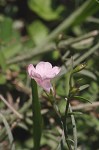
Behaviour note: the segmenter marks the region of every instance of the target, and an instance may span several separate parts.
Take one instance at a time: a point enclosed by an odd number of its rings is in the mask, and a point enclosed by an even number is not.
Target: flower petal
[[[43,62],[38,63],[35,69],[34,66],[31,64],[29,65],[27,69],[28,71],[29,76],[34,79],[37,83],[39,85],[45,90],[48,92],[50,92],[51,88],[53,91],[53,88],[51,84],[50,80],[56,76],[60,71],[61,70],[60,68],[56,66],[52,68],[52,66],[49,62],[45,62],[41,61]]]
[[[61,69],[62,68],[56,66],[52,68],[52,70],[53,74],[57,75],[57,73],[58,75]]]
[[[33,70],[35,73],[35,69],[33,65],[31,64],[29,64],[27,68],[27,70],[30,77],[32,73]]]
[[[51,88],[53,90],[50,80],[42,80],[39,85],[40,85],[45,91],[50,92]]]
[[[36,74],[36,70],[32,64],[30,64],[27,69],[29,76],[34,79],[37,78],[41,78],[41,77],[37,72]]]
[[[51,70],[52,69],[52,65],[48,62],[43,62],[43,61],[39,63],[38,63],[36,67],[36,72],[40,74],[42,78],[46,78],[46,76],[48,72],[48,70]]]
[[[54,66],[56,67],[54,67],[50,70],[48,70],[46,77],[47,78],[51,79],[52,78],[53,78],[60,72],[61,68]]]

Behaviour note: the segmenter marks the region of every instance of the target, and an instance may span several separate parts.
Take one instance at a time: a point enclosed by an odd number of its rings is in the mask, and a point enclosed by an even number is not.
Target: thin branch
[[[6,129],[8,136],[11,146],[11,150],[15,150],[15,146],[13,142],[14,141],[13,136],[11,132],[11,129],[7,121],[3,115],[1,113],[0,116],[2,119]]]
[[[73,66],[74,64],[74,67],[79,64],[91,55],[96,51],[99,49],[99,43],[98,43],[90,49],[85,53],[82,55],[76,60],[75,59]],[[60,74],[60,76],[66,73],[66,69],[63,65],[62,70]],[[67,61],[66,64],[67,66]]]
[[[94,108],[99,107],[99,102],[94,102],[91,104],[87,103],[85,104],[81,104],[76,106],[72,106],[72,110],[83,110],[81,109],[85,110],[89,110]]]
[[[76,59],[78,60],[74,62],[74,66],[75,66],[83,61],[91,55],[97,50],[99,49],[99,41],[95,46],[90,49],[88,49],[90,50],[85,53],[80,57],[78,58],[80,59]]]
[[[7,106],[18,118],[22,119],[24,117],[16,111],[5,99],[0,93],[0,98]]]
[[[32,58],[35,53],[38,54],[39,52],[41,53],[44,48],[48,45],[49,45],[49,42],[55,39],[59,34],[65,30],[66,31],[71,28],[71,27],[75,22],[75,20],[80,20],[80,22],[86,19],[87,16],[88,17],[86,14],[85,17],[83,17],[82,16],[85,11],[86,11],[89,6],[91,7],[90,9],[95,6],[95,2],[91,0],[89,0],[87,1],[82,5],[74,12],[67,18],[57,27],[56,28],[55,30],[51,32],[51,34],[45,39],[47,40],[43,40],[45,41],[39,45],[32,50],[30,51],[32,52],[27,52],[27,55],[25,52],[25,55],[21,54],[24,55],[18,58],[17,56],[16,60],[17,58],[17,62],[27,60],[31,58]],[[14,62],[15,57],[13,60]]]
[[[95,31],[92,31],[86,34],[79,36],[81,37],[73,38],[59,42],[58,46],[59,48],[63,48],[72,44],[79,42],[83,40],[89,39],[93,37],[95,37],[99,35],[99,31],[97,30],[93,30]]]
[[[22,53],[22,55],[15,57],[11,59],[9,59],[7,60],[7,64],[10,64],[19,62],[30,59],[38,55],[43,54],[46,52],[52,51],[56,49],[56,44],[54,42],[50,42],[52,43],[49,43],[43,46],[41,49],[41,46],[39,51],[38,52],[37,48],[39,49],[37,45],[37,47],[30,50],[26,53],[25,54],[24,56]],[[93,37],[94,37],[98,36],[99,32],[98,30],[93,30],[95,31],[92,31],[86,34],[79,37],[65,40],[59,42],[58,47],[59,48],[63,48],[72,44],[80,41],[86,39]],[[42,48],[42,52],[41,50]]]

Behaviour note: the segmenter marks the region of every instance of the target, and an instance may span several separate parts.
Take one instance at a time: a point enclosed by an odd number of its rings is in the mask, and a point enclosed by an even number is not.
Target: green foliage
[[[48,99],[42,89],[38,87],[38,94],[41,106],[41,112],[43,119],[43,128],[41,130],[40,112],[40,107],[31,108],[32,104],[31,97],[30,81],[28,77],[26,69],[28,64],[33,63],[34,65],[41,61],[49,61],[54,65],[61,66],[61,71],[59,75],[56,79],[52,81],[54,88],[55,86],[56,97],[55,106],[58,105],[59,112],[64,116],[65,107],[67,103],[66,99],[71,91],[72,98],[70,102],[75,111],[73,112],[69,111],[67,121],[70,140],[70,143],[73,144],[72,132],[73,130],[71,119],[74,115],[76,119],[78,142],[79,149],[94,150],[92,149],[99,150],[99,120],[98,122],[99,114],[99,109],[98,105],[99,97],[99,12],[99,5],[98,0],[91,0],[81,1],[77,0],[71,1],[36,0],[20,1],[14,1],[1,0],[0,3],[0,92],[13,107],[15,109],[25,117],[21,121],[0,99],[0,111],[4,117],[0,117],[0,125],[1,129],[0,136],[0,149],[6,149],[11,146],[13,138],[15,142],[15,148],[19,150],[29,150],[34,148],[33,138],[35,138],[35,142],[37,146],[41,146],[39,149],[51,150],[56,149],[62,149],[64,141],[62,134],[61,125],[57,115],[50,104]],[[32,131],[32,110],[36,112],[37,116],[34,115],[34,124],[39,122],[39,126],[35,125],[35,129]],[[86,68],[80,69],[77,67],[85,62],[87,63]],[[72,83],[70,83],[71,73],[72,69],[75,73],[72,77]],[[81,110],[76,110],[80,105]],[[39,101],[35,99],[36,104]],[[10,134],[13,130],[13,136]],[[41,143],[39,143],[40,137],[41,139]],[[35,96],[35,91],[32,96]],[[35,135],[32,135],[33,131]],[[86,106],[84,109],[83,105]],[[41,131],[42,130],[42,137],[41,135]]]
[[[31,81],[32,93],[32,104],[33,118],[33,128],[34,142],[34,148],[35,150],[39,150],[40,146],[41,137],[42,129],[42,119],[41,114],[40,110],[41,112],[40,104],[38,96],[38,93],[36,81],[35,82],[33,78]]]
[[[87,102],[91,103],[89,100],[83,97],[79,96],[74,96],[75,99],[85,102]]]
[[[4,15],[0,15],[0,41],[2,45],[5,45],[7,43],[11,42],[11,43],[15,41],[15,40],[19,40],[19,36],[18,31],[17,33],[14,29],[13,31],[13,20],[11,18],[3,16]]]
[[[0,40],[1,38],[3,42],[6,42],[12,39],[8,38],[11,37],[12,33],[12,19],[10,18],[6,18],[2,16],[0,16]]]
[[[3,71],[6,69],[6,63],[5,62],[6,60],[2,50],[0,52],[0,65]]]
[[[35,22],[30,24],[28,27],[28,31],[33,41],[36,45],[42,43],[46,38],[48,34],[48,29],[41,21],[37,20],[37,22],[35,19]]]
[[[54,8],[52,7],[53,3],[52,0],[45,0],[47,1],[41,0],[36,1],[38,0],[28,0],[29,7],[41,17],[46,20],[50,20],[48,21],[52,20],[59,19],[61,11],[62,12],[64,8],[63,6],[58,6],[58,8]]]

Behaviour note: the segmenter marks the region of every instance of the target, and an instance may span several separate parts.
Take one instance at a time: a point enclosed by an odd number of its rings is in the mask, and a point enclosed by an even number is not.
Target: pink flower
[[[50,92],[50,88],[51,89],[53,90],[50,80],[56,76],[60,71],[60,68],[56,66],[55,67],[51,67],[53,66],[48,62],[44,62],[42,61],[35,66],[37,67],[35,67],[31,64],[29,64],[28,68],[27,68],[29,76],[34,79],[37,83],[37,84],[41,86],[45,91]]]

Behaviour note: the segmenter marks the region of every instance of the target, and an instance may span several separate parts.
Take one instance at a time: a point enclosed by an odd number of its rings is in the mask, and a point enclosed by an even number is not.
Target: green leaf
[[[71,112],[73,113],[68,113],[68,115],[82,115],[84,113],[80,112]]]
[[[58,107],[61,114],[62,115],[64,115],[66,105],[66,101],[63,99],[62,98],[60,102],[59,100]]]
[[[98,85],[99,84],[93,81],[90,83],[90,86],[86,92],[84,92],[82,96],[88,98],[86,99],[90,99],[90,101],[94,101],[97,100],[99,91]]]
[[[74,96],[74,98],[76,98],[78,100],[86,102],[86,101],[90,103],[91,103],[89,100],[83,97],[79,96]]]
[[[29,6],[31,10],[33,10],[35,12],[41,17],[46,20],[52,20],[59,19],[60,15],[60,14],[64,9],[65,8],[61,5],[62,6],[57,6],[59,7],[55,9],[55,7],[53,10],[52,5],[53,1],[51,0],[29,0],[28,3]]]
[[[34,148],[35,150],[39,150],[40,148],[40,144],[42,129],[42,119],[40,111],[41,111],[40,104],[38,96],[38,93],[36,81],[33,79],[31,80],[32,94],[32,104],[33,118],[33,127],[34,141]]]
[[[9,59],[19,53],[22,49],[22,44],[20,43],[16,43],[14,44],[4,48],[3,50],[5,58],[8,59]]]
[[[81,91],[89,87],[89,84],[85,84],[87,85],[83,85],[79,87],[79,91]]]
[[[84,18],[88,18],[86,17],[90,16],[95,13],[99,11],[99,6],[95,0],[88,0],[84,3],[85,4],[81,6],[84,6],[82,7],[83,9],[85,7],[85,9],[84,10],[82,14],[80,14],[80,10],[81,11],[80,9],[79,12],[80,15],[77,17],[73,24],[74,25],[76,25],[80,23],[84,20],[86,19]],[[86,9],[85,5],[86,6],[87,6],[87,9]]]
[[[3,41],[9,41],[10,38],[8,37],[11,37],[12,33],[12,20],[10,18],[6,18],[2,16],[0,19],[0,39]]]
[[[6,69],[6,62],[5,57],[1,49],[0,54],[0,65],[3,71]]]
[[[90,48],[93,44],[94,38],[92,37],[88,39],[85,39],[76,43],[74,43],[70,46],[73,48],[79,51],[80,51]]]
[[[46,37],[48,33],[48,28],[40,21],[38,20],[34,22],[28,26],[28,31],[31,37],[35,44],[39,44],[42,43],[42,40],[43,42]]]
[[[97,76],[94,74],[96,73],[94,73],[89,70],[83,69],[85,70],[83,70],[80,72],[78,73],[86,76],[87,76],[92,79],[97,80]]]
[[[66,90],[65,88],[66,92],[66,97],[68,97],[70,88],[70,84],[71,76],[71,72],[68,71],[66,75],[65,81],[66,85]]]
[[[8,17],[4,17],[3,15],[0,15],[0,41],[2,45],[4,45],[9,44],[9,46],[11,42],[12,43],[16,41],[17,40],[18,41],[20,40],[19,36],[20,38],[20,35],[18,31],[16,32],[17,31],[13,29],[13,20],[12,19]]]

